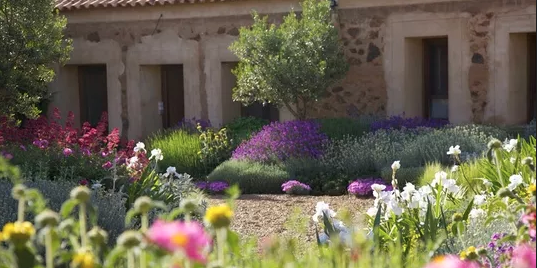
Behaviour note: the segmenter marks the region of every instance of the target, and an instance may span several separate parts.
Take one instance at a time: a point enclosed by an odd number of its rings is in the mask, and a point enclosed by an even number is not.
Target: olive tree
[[[0,104],[0,115],[11,117],[24,117],[35,118],[39,113],[39,105],[48,94],[47,86],[54,78],[53,64],[66,62],[70,51],[70,42],[64,38],[63,31],[66,25],[66,19],[59,15],[58,11],[54,9],[55,0],[0,0]]]
[[[277,25],[268,23],[268,17],[261,17],[254,11],[253,16],[254,22],[251,27],[241,27],[238,39],[230,46],[230,50],[239,57],[239,63],[233,71],[237,78],[237,85],[233,90],[233,99],[247,105],[254,102],[271,103],[279,107],[284,106],[298,119],[303,119],[307,118],[307,112],[312,103],[318,100],[329,86],[344,76],[348,69],[348,65],[345,58],[343,48],[339,41],[338,29],[334,26],[331,20],[330,1],[322,0],[306,0],[301,4],[302,8],[300,19],[293,10],[286,16],[281,24]]]

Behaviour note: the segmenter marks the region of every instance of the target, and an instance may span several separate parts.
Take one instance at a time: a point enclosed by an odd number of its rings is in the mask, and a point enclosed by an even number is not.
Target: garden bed
[[[235,231],[244,237],[257,237],[261,239],[273,235],[281,235],[287,237],[294,237],[299,239],[299,241],[315,242],[315,236],[313,224],[311,217],[315,212],[316,202],[323,201],[329,204],[331,208],[337,211],[348,210],[353,217],[353,225],[364,226],[365,222],[363,217],[368,208],[373,204],[373,199],[362,199],[349,196],[302,196],[280,195],[242,195],[236,202],[236,207],[231,227]],[[225,202],[224,196],[211,196],[208,201],[210,205],[219,204]],[[299,222],[306,222],[307,226],[307,233],[301,233],[296,230],[300,224]],[[297,214],[298,214],[300,221],[295,221]]]

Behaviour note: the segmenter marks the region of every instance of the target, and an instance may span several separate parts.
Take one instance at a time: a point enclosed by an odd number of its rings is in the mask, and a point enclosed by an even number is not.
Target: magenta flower
[[[425,268],[479,268],[479,265],[475,262],[466,261],[460,260],[460,257],[455,255],[448,255],[446,256],[439,256],[433,259],[430,263],[425,266]]]
[[[21,150],[26,151],[27,151],[26,147],[24,145],[20,145]]]
[[[307,194],[312,189],[309,185],[302,183],[296,180],[289,180],[281,185],[283,191],[289,194]]]
[[[513,250],[513,254],[511,262],[512,267],[515,268],[532,268],[536,267],[536,250],[528,245],[520,245]]]
[[[206,233],[201,224],[197,222],[179,222],[181,221],[166,222],[158,219],[147,232],[147,236],[150,241],[156,245],[168,251],[182,251],[190,260],[205,264],[207,260],[207,251],[211,243],[211,237]]]
[[[69,148],[64,148],[63,150],[63,154],[66,158],[67,157],[73,154],[73,150]]]
[[[111,168],[112,168],[112,163],[109,161],[108,161],[102,165],[102,168],[107,170]]]
[[[87,179],[83,179],[79,181],[79,185],[85,186],[89,184],[87,183],[89,183]]]

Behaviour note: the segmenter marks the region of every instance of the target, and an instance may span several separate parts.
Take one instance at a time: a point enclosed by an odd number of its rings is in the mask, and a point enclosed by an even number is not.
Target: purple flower
[[[208,190],[214,193],[220,193],[224,191],[228,188],[229,188],[229,184],[227,182],[219,181],[213,181],[215,182],[210,182],[207,188],[208,188]]]
[[[252,136],[252,138],[244,142],[236,148],[232,155],[232,159],[243,160],[247,160],[266,163],[275,162],[280,162],[290,158],[318,158],[323,155],[323,145],[328,141],[328,137],[320,131],[320,124],[312,120],[301,121],[295,120],[296,121],[278,122],[274,122],[265,126],[257,133]]]
[[[111,168],[112,168],[112,163],[109,161],[108,161],[102,165],[102,168],[108,170]]]
[[[26,151],[27,151],[27,149],[24,145],[20,145],[21,150]]]
[[[87,148],[82,148],[81,151],[83,155],[90,156],[91,154],[90,150]]]
[[[10,160],[13,158],[13,155],[9,153],[5,152],[2,151],[1,154],[5,159]]]
[[[307,192],[311,190],[311,187],[308,185],[300,182],[296,180],[289,180],[281,185],[283,191],[287,193],[290,193],[296,191],[303,191]]]
[[[73,150],[69,148],[64,148],[63,150],[63,154],[66,158],[67,157],[73,154]]]
[[[211,127],[211,124],[209,120],[197,119],[194,117],[190,119],[184,118],[182,121],[178,122],[177,127],[190,133],[198,133],[197,126],[199,123],[202,129],[203,130],[207,130],[206,129]]]
[[[38,148],[43,149],[47,148],[49,144],[48,140],[35,140],[33,143],[33,145],[37,146]]]
[[[204,181],[199,181],[201,182],[195,182],[195,186],[202,190],[204,190],[208,187],[208,183]]]
[[[372,195],[373,191],[371,187],[374,184],[379,184],[386,185],[386,187],[383,191],[390,191],[393,189],[391,185],[387,184],[382,178],[360,178],[350,184],[349,185],[347,189],[348,193],[353,195],[360,196],[368,196]]]

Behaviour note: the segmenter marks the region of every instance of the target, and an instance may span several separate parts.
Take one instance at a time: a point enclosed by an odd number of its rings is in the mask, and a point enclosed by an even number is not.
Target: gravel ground
[[[339,213],[346,210],[352,215],[352,221],[355,226],[364,226],[364,213],[373,204],[373,199],[360,199],[350,196],[301,196],[279,195],[242,195],[236,202],[236,207],[231,228],[244,238],[256,237],[261,240],[272,235],[277,235],[289,237],[295,237],[302,241],[315,242],[315,231],[313,222],[310,217],[315,213],[315,206],[317,202],[323,201],[329,204],[331,209]],[[212,205],[225,202],[224,197],[220,196],[211,196],[208,203]],[[302,228],[305,231],[298,231]]]

